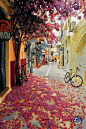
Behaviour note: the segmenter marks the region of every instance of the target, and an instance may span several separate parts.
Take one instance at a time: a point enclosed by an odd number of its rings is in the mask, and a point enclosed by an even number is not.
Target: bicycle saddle
[[[69,69],[72,71],[74,69]]]

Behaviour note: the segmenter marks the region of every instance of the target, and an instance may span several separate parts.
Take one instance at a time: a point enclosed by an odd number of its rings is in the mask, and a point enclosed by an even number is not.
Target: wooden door
[[[1,42],[0,40],[0,92],[2,92],[6,87],[6,78],[5,65],[5,42]]]

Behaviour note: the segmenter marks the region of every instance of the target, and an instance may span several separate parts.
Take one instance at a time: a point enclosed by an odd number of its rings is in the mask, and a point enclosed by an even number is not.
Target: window
[[[66,48],[67,46],[67,40],[66,42]]]

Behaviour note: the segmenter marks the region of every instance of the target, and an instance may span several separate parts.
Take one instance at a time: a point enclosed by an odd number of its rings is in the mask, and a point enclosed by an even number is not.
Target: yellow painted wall
[[[14,61],[15,59],[15,54],[13,46],[12,37],[9,41],[10,47],[10,61]]]
[[[60,51],[60,66],[62,66],[62,57],[63,53],[64,52]]]
[[[7,94],[11,91],[10,78],[10,60],[12,59],[10,55],[12,55],[10,53],[12,52],[10,52],[12,40],[8,40],[10,41],[5,42],[5,64],[6,68],[5,66],[6,72],[6,87],[9,87],[9,90],[1,97],[0,98],[0,103],[4,100]],[[0,6],[8,12],[9,12],[9,7],[5,7],[7,6],[3,3],[5,2],[0,1]],[[10,19],[10,16],[5,17],[8,19]]]
[[[83,44],[83,40],[84,42],[86,39],[86,34],[85,36],[86,32],[86,21],[83,17],[83,14],[81,14],[82,18],[81,20],[76,20],[76,28],[75,32],[70,32],[70,38],[64,37],[63,36],[62,42],[64,45],[64,69],[67,71],[65,72],[69,71],[70,68],[74,69],[72,70],[75,71],[76,69],[76,68],[79,64],[78,60],[79,52],[80,49]],[[69,52],[69,61],[67,64],[67,49]],[[85,74],[86,69],[83,74],[85,75],[86,73]]]
[[[77,24],[75,32],[70,32],[70,38],[64,41],[64,49],[65,47],[64,52],[65,66],[66,71],[67,73],[68,69],[72,68],[74,72],[76,69],[76,67],[79,67],[79,59],[78,61],[79,51],[80,49],[83,44],[83,43],[86,39],[86,22],[84,18],[81,19],[83,20],[78,21],[78,24],[76,20],[76,22]],[[67,50],[69,50],[69,54],[70,52],[69,57],[69,64],[66,62],[67,58]],[[86,74],[86,69],[83,73],[84,77]],[[85,76],[83,79],[86,80]],[[82,76],[80,73],[79,74]]]
[[[65,42],[64,47],[64,68],[66,71],[67,73],[69,71],[70,67],[70,55],[71,57],[70,50],[70,39],[68,38],[69,39]],[[68,51],[68,52],[67,53],[67,51]]]
[[[86,31],[86,22],[84,18],[83,18],[77,26],[77,31],[72,34],[71,33],[70,40],[70,67],[72,67],[75,71],[76,66],[78,66],[78,52],[80,48],[80,47],[83,43],[83,41],[84,40],[80,41],[81,36],[82,38],[83,39],[83,35],[82,37],[83,33]]]
[[[26,57],[26,52],[24,52],[24,47],[26,46],[22,43],[21,42],[20,54],[20,59],[25,59]]]

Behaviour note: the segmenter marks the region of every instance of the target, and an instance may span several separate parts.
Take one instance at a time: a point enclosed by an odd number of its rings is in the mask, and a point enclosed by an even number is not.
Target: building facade
[[[77,66],[78,68],[79,66],[80,71],[78,71],[78,74],[80,74],[85,82],[86,80],[86,20],[84,18],[82,13],[80,14],[82,18],[83,19],[79,20],[72,18],[67,19],[67,20],[64,25],[63,30],[63,36],[61,40],[62,45],[64,45],[64,67],[67,73],[68,70],[69,71],[70,68],[74,70],[75,71]]]
[[[15,85],[15,54],[13,42],[12,37],[11,27],[12,29],[11,21],[12,17],[9,15],[7,14],[13,14],[12,10],[10,10],[10,5],[8,1],[2,0],[0,2],[0,104],[3,101],[6,96],[12,89],[13,85]],[[22,42],[20,50],[19,62],[20,62],[19,64],[21,65],[25,63],[26,61],[26,55],[24,51],[24,45]]]

